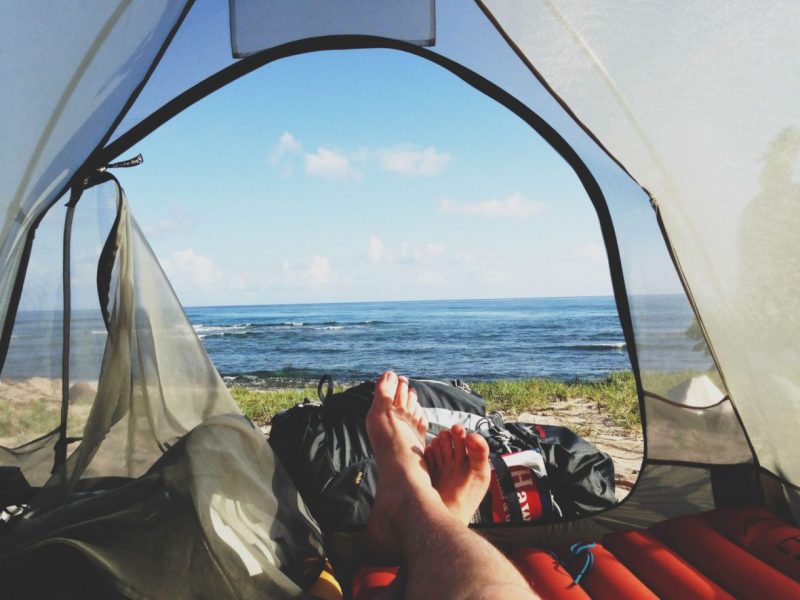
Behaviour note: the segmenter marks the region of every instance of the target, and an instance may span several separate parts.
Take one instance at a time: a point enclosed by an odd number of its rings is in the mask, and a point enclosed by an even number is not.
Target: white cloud
[[[190,248],[173,252],[169,259],[161,260],[162,266],[171,282],[178,288],[195,288],[210,289],[218,283],[218,275],[216,267],[211,259],[198,253]]]
[[[278,142],[270,155],[270,162],[274,165],[279,163],[284,157],[300,154],[302,151],[302,145],[300,141],[293,136],[290,132],[286,131],[280,137]]]
[[[374,149],[362,147],[351,150],[339,150],[320,145],[315,152],[303,152],[303,144],[291,132],[285,131],[280,137],[269,157],[270,164],[274,166],[282,166],[283,175],[292,175],[295,157],[303,156],[305,171],[308,176],[349,181],[357,181],[363,178],[363,170],[370,166],[376,166],[384,171],[413,176],[432,176],[442,173],[452,160],[452,154],[445,152],[441,152],[432,146],[423,148],[410,144]]]
[[[368,261],[373,264],[389,264],[393,263],[416,264],[430,264],[445,252],[445,242],[429,243],[420,248],[412,248],[408,241],[402,241],[398,247],[390,247],[379,236],[371,235],[368,242],[367,255]]]
[[[402,146],[398,147],[381,149],[377,151],[380,165],[383,170],[407,175],[414,175],[429,176],[438,174],[444,171],[452,159],[452,155],[445,152],[438,152],[432,145],[420,150],[412,146]]]
[[[308,268],[307,275],[309,283],[314,287],[320,286],[330,282],[333,276],[333,270],[330,261],[328,257],[314,256]]]
[[[477,202],[461,202],[451,199],[443,199],[440,204],[440,213],[456,215],[469,215],[493,218],[501,217],[506,218],[531,218],[541,213],[544,208],[544,203],[529,200],[517,192],[501,200],[493,199]]]
[[[333,283],[338,279],[328,256],[321,256],[315,255],[309,260],[300,265],[294,264],[288,261],[283,261],[282,266],[282,285],[287,288],[292,289],[316,289]]]
[[[605,262],[607,259],[606,251],[601,245],[595,244],[588,244],[584,245],[578,246],[573,249],[573,255],[580,258],[584,258],[599,262]]]
[[[316,153],[307,153],[304,155],[305,165],[305,172],[311,176],[342,180],[360,180],[363,176],[352,166],[350,157],[348,155],[326,148],[319,147]]]
[[[258,302],[269,294],[302,293],[334,288],[339,278],[329,257],[318,255],[305,259],[285,260],[277,265],[261,265],[253,271],[229,269],[218,265],[209,258],[190,248],[174,252],[160,262],[170,281],[181,298],[191,301],[202,298],[201,303],[208,303],[208,298],[213,298],[213,302],[228,302],[234,297]]]
[[[385,261],[388,257],[386,246],[380,237],[373,235],[369,237],[367,256],[370,263],[379,264]]]

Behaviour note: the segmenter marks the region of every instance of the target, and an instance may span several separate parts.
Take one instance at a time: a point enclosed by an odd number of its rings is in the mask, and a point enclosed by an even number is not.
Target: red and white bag
[[[554,513],[554,506],[543,458],[538,450],[526,450],[507,454],[490,454],[491,472],[491,479],[488,497],[490,501],[490,515],[487,501],[481,506],[481,522],[504,523],[539,522],[552,520]]]

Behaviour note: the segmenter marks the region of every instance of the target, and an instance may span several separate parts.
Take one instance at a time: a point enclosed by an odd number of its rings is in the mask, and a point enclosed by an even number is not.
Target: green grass
[[[632,372],[615,372],[603,380],[566,382],[539,378],[520,380],[503,380],[470,383],[471,388],[486,399],[488,411],[500,411],[511,416],[515,416],[527,411],[544,410],[555,401],[573,398],[583,398],[596,402],[621,426],[634,429],[640,425],[639,409],[634,378]],[[276,413],[302,402],[305,397],[317,399],[316,387],[308,387],[300,389],[261,390],[233,387],[230,391],[246,416],[256,423],[262,425],[267,424]],[[341,391],[344,387],[338,387],[335,391]]]
[[[318,399],[317,388],[309,386],[304,388],[265,390],[257,390],[235,386],[230,389],[232,395],[244,414],[252,421],[260,425],[267,424],[276,413],[303,402],[304,398],[314,400]],[[333,391],[338,392],[346,388],[338,385]]]
[[[6,402],[0,403],[0,437],[10,437],[22,434],[29,434],[31,439],[37,436],[53,430],[60,423],[60,404],[49,399],[36,399],[28,403],[16,403]]]
[[[631,429],[639,426],[641,421],[634,377],[632,372],[613,372],[605,379],[594,381],[564,381],[538,378],[522,380],[502,380],[470,384],[473,390],[486,398],[488,412],[497,410],[516,417],[520,413],[547,409],[553,402],[577,398],[583,398],[597,403],[620,426]]]

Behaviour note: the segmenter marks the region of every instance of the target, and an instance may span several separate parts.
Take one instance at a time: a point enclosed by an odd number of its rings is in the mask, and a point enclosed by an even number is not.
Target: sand
[[[61,378],[32,377],[24,379],[0,379],[0,446],[14,448],[48,433],[58,427],[61,419]],[[78,382],[70,387],[70,422],[75,426],[70,428],[70,435],[78,435],[88,415],[96,390],[96,383]]]

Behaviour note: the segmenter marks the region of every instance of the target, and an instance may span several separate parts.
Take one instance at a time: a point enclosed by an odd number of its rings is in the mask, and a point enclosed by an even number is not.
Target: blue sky
[[[184,305],[594,295],[612,293],[597,217],[580,183],[567,164],[520,119],[443,69],[417,57],[386,50],[317,53],[285,59],[261,69],[211,95],[166,124],[127,154],[143,153],[144,165],[118,173],[136,216]]]

